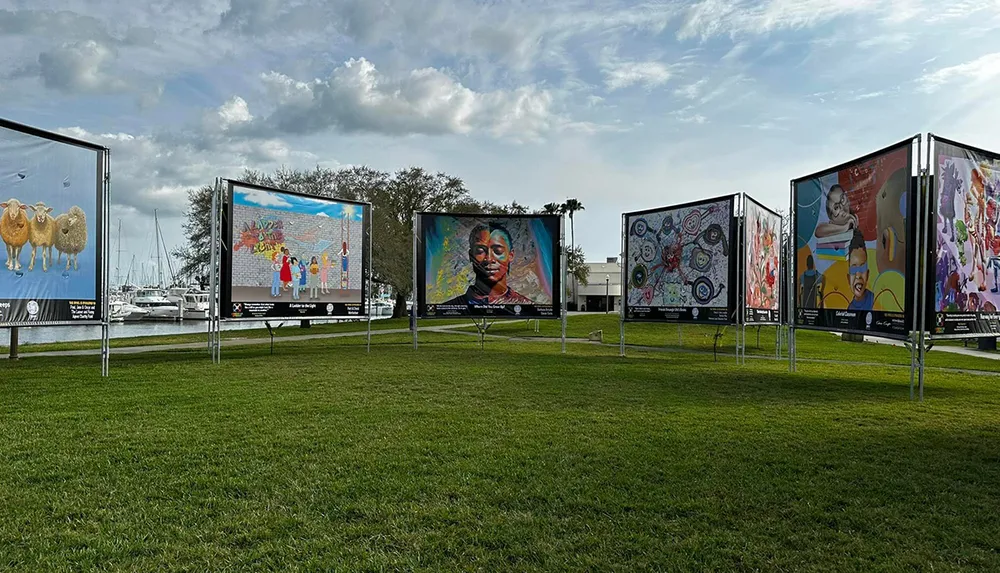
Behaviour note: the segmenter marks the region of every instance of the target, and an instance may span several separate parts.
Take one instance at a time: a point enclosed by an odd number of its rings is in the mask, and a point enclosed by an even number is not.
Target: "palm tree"
[[[547,203],[543,205],[541,213],[550,215],[562,213],[562,205],[558,203]]]
[[[584,206],[581,202],[574,198],[568,198],[560,207],[560,211],[564,214],[568,214],[571,222],[571,249],[575,249],[575,240],[574,217],[575,212],[585,210]],[[574,306],[577,302],[578,293],[577,288],[578,281],[574,280],[573,283],[573,298]]]

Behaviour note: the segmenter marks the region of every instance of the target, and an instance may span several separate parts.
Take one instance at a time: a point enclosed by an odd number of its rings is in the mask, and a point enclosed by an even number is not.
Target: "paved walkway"
[[[934,345],[933,350],[974,357],[1000,361],[1000,352],[993,352],[964,347],[945,345]],[[886,344],[899,347],[907,347],[907,344],[903,341],[881,338],[880,337],[866,336],[864,340],[880,344]]]
[[[125,347],[116,347],[111,349],[111,355],[130,354],[165,351],[207,349],[207,339],[201,342]],[[302,341],[337,338],[365,336],[367,331],[348,331],[350,332],[329,333],[306,335],[296,335],[275,337],[275,342],[290,341]],[[100,349],[83,349],[79,350],[46,351],[28,352],[23,351],[19,352],[19,358],[100,355]],[[271,341],[269,337],[261,338],[242,338],[224,339],[222,344],[223,350],[236,346],[269,345]],[[371,335],[400,334],[408,334],[412,332],[407,327],[398,329],[375,329],[371,330]],[[442,326],[420,327],[420,332],[438,332],[447,331],[464,325],[440,325]],[[458,334],[467,334],[478,336],[478,333],[452,332]],[[8,354],[1,354],[0,358],[4,359],[8,358]]]
[[[112,348],[111,355],[132,354],[166,351],[207,349],[207,341],[189,343]],[[291,342],[365,336],[367,331],[351,331],[345,332],[275,337],[275,342],[291,341]],[[100,355],[100,349],[85,349],[81,350],[26,352],[19,353],[19,358]],[[713,355],[713,351],[685,348],[657,347],[626,344],[626,350],[641,351]],[[436,326],[420,327],[419,332],[444,332],[479,338],[480,332],[459,329],[469,327],[462,323]],[[1000,360],[999,354],[954,346],[935,346],[934,351],[942,351],[995,360]],[[270,338],[235,338],[223,340],[223,350],[237,346],[270,345]],[[561,342],[560,338],[495,335],[486,333],[485,338],[521,342]],[[848,366],[871,366],[875,363],[806,358],[799,358],[798,362],[808,362],[838,364]],[[619,349],[619,343],[605,343],[579,338],[566,338],[567,343],[595,345]],[[996,375],[1000,373],[944,367],[926,367],[936,370],[983,375]],[[371,330],[372,336],[392,334],[411,334],[408,328]],[[866,341],[897,346],[906,346],[902,341],[866,336]],[[780,357],[748,354],[748,359],[779,360],[788,361],[787,356]],[[718,349],[718,357],[735,357],[728,347]],[[884,367],[909,369],[909,365],[877,364]],[[8,358],[7,354],[1,354],[0,359]]]

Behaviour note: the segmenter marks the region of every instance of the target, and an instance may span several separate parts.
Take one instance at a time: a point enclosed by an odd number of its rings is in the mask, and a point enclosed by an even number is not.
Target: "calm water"
[[[141,322],[115,323],[110,324],[110,336],[114,338],[201,333],[207,335],[208,321],[185,321],[181,323],[169,322]],[[65,326],[63,327],[23,327],[19,329],[19,344],[92,340],[99,340],[101,336],[101,326]],[[265,328],[263,321],[223,323],[222,330],[239,330]],[[8,345],[10,330],[0,328],[0,345]],[[298,327],[297,321],[286,321],[283,328]],[[389,317],[372,317],[376,320]],[[281,321],[272,321],[273,326]]]

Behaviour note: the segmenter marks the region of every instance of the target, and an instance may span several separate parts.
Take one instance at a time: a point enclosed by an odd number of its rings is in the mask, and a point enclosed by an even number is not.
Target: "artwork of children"
[[[909,227],[910,165],[911,146],[903,145],[892,150],[826,174],[795,182],[796,215],[794,229],[797,251],[795,292],[798,324],[844,330],[880,330],[896,334],[907,331],[903,313],[907,312],[907,259]]]
[[[361,304],[364,274],[361,257],[347,257],[351,245],[362,247],[365,240],[364,209],[362,205],[234,184],[232,195],[232,243],[231,267],[232,287],[231,302],[300,302]],[[336,272],[334,283],[338,288],[330,289],[330,274]],[[335,268],[330,262],[341,260]]]

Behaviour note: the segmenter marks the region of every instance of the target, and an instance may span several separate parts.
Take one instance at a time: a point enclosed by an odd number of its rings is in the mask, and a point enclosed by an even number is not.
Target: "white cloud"
[[[421,68],[398,77],[390,77],[380,72],[365,57],[351,60],[335,69],[328,79],[302,82],[276,72],[262,74],[261,79],[276,102],[276,109],[262,121],[268,128],[291,134],[314,133],[333,128],[343,132],[369,132],[398,135],[413,134],[465,134],[485,132],[497,137],[509,137],[515,139],[536,139],[553,127],[555,118],[551,108],[554,99],[550,92],[530,85],[508,90],[478,92],[466,87],[446,73],[435,68]]]
[[[841,17],[866,14],[897,22],[914,17],[918,13],[914,8],[900,9],[901,3],[895,0],[770,0],[762,2],[747,0],[702,0],[688,9],[684,22],[676,34],[680,40],[699,38],[703,40],[720,35],[735,37],[766,35],[775,31],[811,28]]]
[[[605,78],[605,86],[611,91],[619,90],[635,85],[651,88],[664,84],[670,80],[673,75],[672,67],[656,60],[640,61],[631,60],[620,58],[611,48],[604,48],[600,54],[599,65]]]
[[[674,91],[675,95],[689,99],[694,99],[698,98],[708,81],[708,78],[702,78],[695,82],[682,87]]]
[[[279,195],[260,190],[241,187],[240,191],[244,196],[245,200],[251,203],[264,207],[291,207],[291,204]]]
[[[1000,52],[992,52],[965,63],[939,69],[933,72],[924,74],[918,81],[918,89],[926,93],[934,93],[946,85],[957,83],[974,86],[989,83],[1000,75]]]
[[[694,106],[687,106],[687,107],[671,112],[671,116],[681,123],[700,124],[707,123],[708,119],[703,115],[696,112]]]
[[[247,102],[242,98],[238,96],[234,96],[217,109],[206,113],[203,122],[206,129],[211,130],[227,131],[231,128],[247,124],[253,120],[253,115],[250,114]]]
[[[127,83],[109,73],[110,66],[116,57],[114,51],[107,46],[92,40],[73,43],[67,43],[51,50],[39,54],[35,70],[47,88],[68,92],[94,93],[123,91],[128,87]]]

